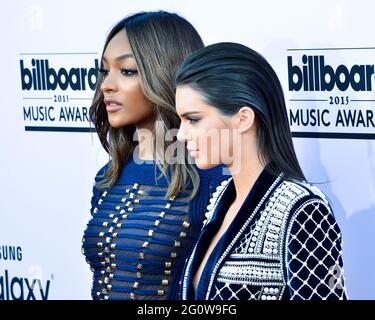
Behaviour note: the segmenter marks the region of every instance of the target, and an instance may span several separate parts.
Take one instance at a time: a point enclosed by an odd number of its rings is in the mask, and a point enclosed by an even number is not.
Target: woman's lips
[[[107,112],[115,112],[122,108],[122,106],[117,100],[110,98],[105,98],[104,100],[104,104],[105,102]]]
[[[106,108],[107,112],[115,112],[122,108],[122,106],[117,104],[108,104],[110,105],[106,105]]]

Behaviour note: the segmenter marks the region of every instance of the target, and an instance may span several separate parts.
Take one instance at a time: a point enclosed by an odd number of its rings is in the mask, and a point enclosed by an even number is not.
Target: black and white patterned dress
[[[201,300],[254,300],[309,299],[347,299],[344,284],[341,238],[341,232],[325,196],[319,189],[306,183],[286,181],[282,175],[274,177],[264,170],[259,177],[233,221],[212,251],[204,268],[196,292],[192,285],[192,280],[213,236],[219,228],[229,207],[235,198],[235,188],[232,180],[223,181],[211,198],[203,228],[190,256],[187,260],[181,285],[181,299],[186,300],[194,299]]]

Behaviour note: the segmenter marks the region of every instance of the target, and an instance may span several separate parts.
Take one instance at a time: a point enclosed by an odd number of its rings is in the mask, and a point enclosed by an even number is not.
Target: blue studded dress
[[[223,180],[229,177],[223,173],[223,167],[219,166],[208,170],[198,170],[201,179],[200,188],[196,197],[189,202],[189,192],[182,192],[174,198],[166,199],[165,196],[168,186],[166,178],[159,178],[160,171],[152,160],[139,165],[131,156],[125,165],[117,182],[112,188],[105,190],[99,190],[94,185],[92,198],[91,218],[87,225],[82,241],[82,251],[93,273],[92,299],[153,299],[175,299],[179,288],[179,282],[186,257],[195,239],[201,228],[208,201],[212,193]],[[96,182],[104,173],[108,164],[97,173]]]

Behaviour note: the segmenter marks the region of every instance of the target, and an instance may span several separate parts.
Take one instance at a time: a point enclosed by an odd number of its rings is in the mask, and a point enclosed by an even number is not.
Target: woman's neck
[[[240,172],[236,174],[232,174],[234,184],[236,191],[236,201],[243,202],[252,188],[257,179],[265,167],[259,163],[251,167],[244,163],[244,168],[241,168]]]
[[[248,139],[244,139],[241,144],[241,148],[234,153],[233,162],[227,166],[232,175],[234,184],[236,191],[236,197],[235,201],[243,202],[247,196],[257,179],[265,167],[265,166],[261,161],[258,156],[258,149],[256,143],[252,143]]]
[[[138,158],[141,160],[155,160],[154,151],[154,144],[153,131],[148,128],[143,128],[137,127],[136,130],[136,135],[138,142]]]

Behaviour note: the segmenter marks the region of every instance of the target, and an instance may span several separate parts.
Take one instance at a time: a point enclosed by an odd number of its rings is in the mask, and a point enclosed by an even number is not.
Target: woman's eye
[[[187,118],[188,122],[192,124],[196,123],[201,119],[195,118]]]
[[[138,71],[135,69],[121,69],[121,73],[126,76],[131,76],[137,74]]]
[[[107,75],[108,75],[109,71],[105,69],[99,69],[99,73],[101,74],[103,80]]]
[[[135,69],[121,69],[121,74],[125,76],[132,76],[138,73],[139,72]],[[99,73],[100,73],[103,80],[108,76],[109,72],[109,70],[102,68],[100,70],[99,68]]]

